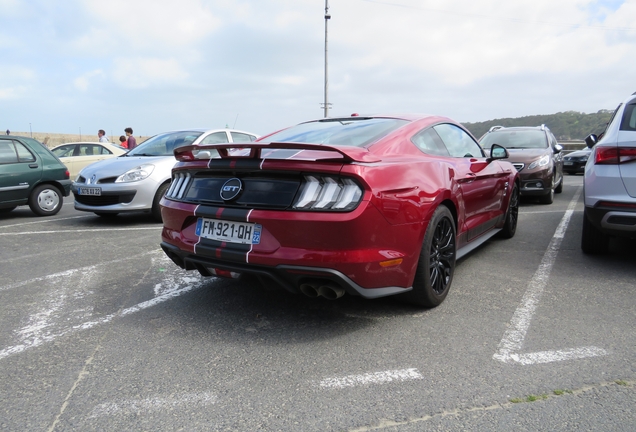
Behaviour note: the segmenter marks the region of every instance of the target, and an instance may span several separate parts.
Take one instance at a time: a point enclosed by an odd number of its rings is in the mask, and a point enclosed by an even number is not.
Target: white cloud
[[[0,48],[4,57],[0,69],[0,97],[12,97],[13,107],[7,118],[16,122],[27,115],[40,123],[49,122],[51,131],[95,125],[98,129],[111,122],[115,131],[130,124],[153,134],[167,128],[215,125],[211,120],[232,124],[239,113],[238,127],[260,133],[322,115],[324,72],[324,1],[272,0],[72,0],[53,4],[45,0],[16,1],[0,0],[0,9],[10,14],[0,14]],[[340,0],[330,2],[329,41],[329,98],[334,116],[354,112],[429,112],[468,121],[571,110],[592,111],[614,107],[632,88],[636,65],[631,59],[636,48],[636,1],[578,0],[518,0],[510,3],[497,0]],[[160,101],[170,99],[170,109],[164,109]],[[44,97],[56,104],[36,104]],[[89,112],[80,108],[89,105],[95,108]]]
[[[114,80],[119,84],[125,88],[134,89],[140,89],[168,83],[173,84],[181,82],[188,78],[188,73],[184,70],[176,59],[144,58],[119,58],[114,61],[117,66],[113,73]]]
[[[90,85],[93,78],[104,78],[104,73],[101,69],[97,69],[84,74],[76,78],[73,82],[75,88],[79,90],[84,92],[88,90]]]

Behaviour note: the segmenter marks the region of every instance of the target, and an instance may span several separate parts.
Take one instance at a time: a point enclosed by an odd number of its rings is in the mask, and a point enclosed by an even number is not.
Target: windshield
[[[315,144],[323,144],[340,145],[361,147],[374,142],[407,123],[406,120],[387,118],[347,118],[345,119],[328,119],[300,124],[281,131],[265,138],[263,142],[291,142]]]
[[[173,155],[174,149],[180,147],[192,144],[203,132],[199,131],[181,131],[177,132],[173,132],[156,135],[145,141],[123,156],[168,156]]]
[[[499,130],[486,134],[480,141],[480,145],[485,149],[489,149],[494,144],[498,144],[509,149],[532,149],[547,148],[548,144],[545,132],[541,130],[527,129],[529,130]]]

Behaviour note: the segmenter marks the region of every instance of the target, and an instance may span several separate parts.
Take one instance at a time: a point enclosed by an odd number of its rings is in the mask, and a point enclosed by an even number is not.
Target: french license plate
[[[196,227],[196,235],[203,238],[231,243],[248,244],[259,244],[261,235],[262,227],[260,224],[246,223],[233,221],[199,218]]]
[[[564,165],[573,165],[573,162],[569,162],[568,161],[564,162]]]
[[[78,194],[80,195],[101,196],[101,188],[82,187],[78,187]]]

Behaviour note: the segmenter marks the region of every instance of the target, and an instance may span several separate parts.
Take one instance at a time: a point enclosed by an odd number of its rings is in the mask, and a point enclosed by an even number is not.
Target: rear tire
[[[515,234],[518,220],[519,200],[519,196],[518,189],[516,184],[514,184],[510,199],[505,221],[502,230],[498,234],[499,237],[507,239],[512,238]]]
[[[47,184],[43,184],[35,187],[32,192],[29,199],[29,206],[33,212],[40,216],[49,216],[57,214],[61,209],[63,202],[63,197],[59,189],[54,186]]]
[[[154,219],[158,222],[162,222],[161,209],[159,203],[167,191],[171,183],[165,183],[158,188],[157,192],[153,201],[152,210],[152,215]]]
[[[609,236],[597,229],[589,220],[587,216],[587,211],[584,211],[581,244],[582,251],[587,254],[603,254],[607,253],[609,245]]]
[[[418,263],[412,290],[404,294],[404,299],[413,304],[430,308],[436,307],[443,302],[449,291],[452,282],[456,261],[456,232],[453,217],[449,209],[442,205],[436,209],[427,227]]]

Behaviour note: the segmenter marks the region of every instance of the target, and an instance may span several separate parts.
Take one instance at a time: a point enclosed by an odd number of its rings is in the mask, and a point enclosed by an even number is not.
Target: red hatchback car
[[[469,132],[459,124],[447,118],[434,116],[354,116],[343,118],[330,118],[303,123],[244,144],[222,144],[183,147],[174,151],[177,159],[170,188],[161,202],[164,226],[161,247],[180,268],[197,270],[204,276],[238,277],[242,273],[253,274],[291,292],[336,299],[346,293],[371,298],[400,294],[413,303],[427,307],[437,306],[445,299],[452,282],[456,260],[496,234],[509,239],[515,234],[518,216],[519,190],[517,169],[504,160],[509,154],[504,147],[493,145],[488,158]]]

